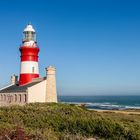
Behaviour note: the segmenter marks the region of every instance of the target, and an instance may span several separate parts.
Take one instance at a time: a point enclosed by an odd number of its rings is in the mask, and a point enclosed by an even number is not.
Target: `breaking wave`
[[[90,109],[94,109],[105,110],[120,110],[135,109],[140,109],[140,104],[136,104],[135,106],[127,105],[118,105],[120,104],[106,102],[102,103],[92,103],[88,102],[90,103],[86,102],[87,103],[83,102],[64,102],[69,104],[84,105],[86,108]]]

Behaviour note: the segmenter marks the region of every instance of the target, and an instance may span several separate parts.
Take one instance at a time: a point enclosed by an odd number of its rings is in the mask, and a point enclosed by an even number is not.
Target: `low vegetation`
[[[113,113],[109,112],[103,113],[92,111],[87,110],[84,108],[73,105],[59,104],[51,104],[43,103],[45,104],[36,103],[34,104],[30,104],[23,106],[0,107],[0,140],[85,140],[88,138],[95,138],[105,140],[103,139],[112,140],[140,140],[140,115],[129,114]]]

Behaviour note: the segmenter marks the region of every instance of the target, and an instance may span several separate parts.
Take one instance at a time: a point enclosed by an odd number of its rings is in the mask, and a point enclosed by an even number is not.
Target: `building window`
[[[17,95],[15,93],[15,103],[17,100]]]
[[[8,95],[7,97],[8,101],[8,103],[11,103],[11,99],[12,101],[11,96],[12,95]]]
[[[26,104],[27,100],[27,97],[25,93],[24,97],[24,101]]]
[[[23,101],[22,100],[22,96],[20,94],[19,96],[19,102]]]
[[[4,95],[4,101],[6,101],[6,95]]]
[[[3,101],[3,95],[1,95],[1,101]]]
[[[13,96],[11,94],[10,98],[10,102],[13,102]]]

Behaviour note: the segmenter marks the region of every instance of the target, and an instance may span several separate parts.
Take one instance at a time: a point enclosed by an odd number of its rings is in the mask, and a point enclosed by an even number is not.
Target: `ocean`
[[[62,102],[70,104],[85,104],[86,108],[91,109],[109,110],[118,110],[135,109],[140,109],[140,96],[59,96],[59,101]]]

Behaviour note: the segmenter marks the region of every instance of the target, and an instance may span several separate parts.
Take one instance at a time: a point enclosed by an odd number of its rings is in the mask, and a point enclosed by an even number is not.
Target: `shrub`
[[[15,140],[22,134],[23,139],[44,140],[81,140],[89,137],[93,137],[97,136],[103,139],[123,140],[140,140],[140,116],[136,115],[126,115],[124,120],[124,115],[120,114],[109,113],[100,113],[93,111],[89,111],[84,108],[79,107],[74,105],[60,104],[35,103],[33,104],[28,104],[24,106],[1,107],[0,108],[0,140],[6,139],[5,136],[7,136]]]

